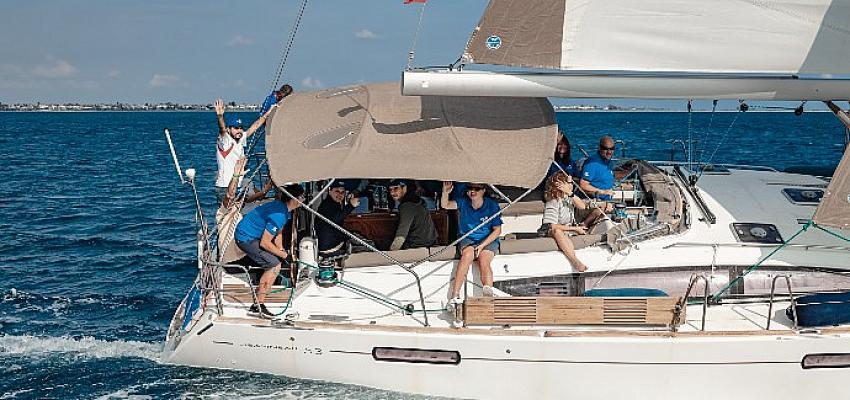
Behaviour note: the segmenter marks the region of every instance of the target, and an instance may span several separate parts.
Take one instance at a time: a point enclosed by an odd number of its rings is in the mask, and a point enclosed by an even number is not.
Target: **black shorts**
[[[260,267],[266,270],[270,269],[280,264],[282,260],[277,256],[261,248],[259,239],[246,242],[236,240],[236,244],[241,250],[245,252],[248,257]]]

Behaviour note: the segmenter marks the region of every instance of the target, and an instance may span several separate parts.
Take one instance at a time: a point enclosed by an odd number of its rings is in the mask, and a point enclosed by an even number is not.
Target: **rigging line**
[[[713,100],[712,105],[712,111],[710,115],[710,119],[705,135],[704,140],[698,144],[698,151],[699,155],[698,160],[698,165],[701,165],[704,157],[705,148],[711,135],[711,132],[718,102],[718,100]]]
[[[786,241],[750,267],[726,285],[712,297],[712,302],[717,302],[729,289],[742,280],[745,276],[759,268],[762,264],[779,251],[785,247],[801,234],[806,231],[812,226],[816,226],[814,222],[810,221],[799,230]]]
[[[414,35],[411,47],[409,51],[406,70],[410,70],[415,56],[415,50],[418,42],[418,38],[421,30],[424,13],[427,2],[423,2],[420,10],[417,28]]]
[[[693,144],[692,135],[692,100],[688,100],[687,104],[688,120],[688,150],[687,159],[688,169],[693,172],[693,168],[692,161],[693,160],[692,153],[692,142]]]
[[[720,140],[709,158],[704,165],[700,170],[698,176],[697,174],[697,179],[701,178],[701,177],[705,171],[705,168],[711,163],[720,147],[722,146],[731,131],[732,130],[741,114],[744,112],[743,109],[739,109],[732,121],[723,134],[720,139]]]
[[[296,17],[293,27],[290,32],[289,38],[285,49],[282,54],[278,67],[276,75],[270,89],[270,91],[274,90],[278,84],[292,47],[299,27],[307,5],[309,0],[302,0],[299,11]]]

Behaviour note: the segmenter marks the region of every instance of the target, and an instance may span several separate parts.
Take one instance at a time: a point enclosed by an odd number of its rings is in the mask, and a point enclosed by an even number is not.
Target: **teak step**
[[[253,303],[252,289],[246,285],[242,284],[223,284],[222,296],[225,301],[237,303],[249,304]],[[291,290],[280,287],[272,287],[272,293],[267,294],[265,300],[265,304],[285,303],[288,301]]]
[[[464,320],[467,325],[621,325],[650,325],[669,326],[673,323],[679,298],[669,297],[576,297],[552,296],[550,297],[478,297],[468,298],[464,303]],[[685,312],[682,308],[679,321],[685,321]]]

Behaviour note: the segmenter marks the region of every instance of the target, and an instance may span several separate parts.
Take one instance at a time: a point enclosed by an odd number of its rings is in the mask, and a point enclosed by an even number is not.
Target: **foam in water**
[[[70,353],[80,357],[89,358],[111,358],[134,357],[158,361],[163,344],[133,341],[108,341],[96,339],[92,337],[73,338],[69,337],[41,337],[24,335],[26,336],[0,336],[0,357],[15,356],[34,357],[60,353]]]

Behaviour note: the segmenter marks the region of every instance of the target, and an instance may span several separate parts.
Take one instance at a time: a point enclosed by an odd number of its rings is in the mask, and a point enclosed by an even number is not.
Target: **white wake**
[[[0,337],[0,357],[16,356],[21,357],[42,357],[57,354],[68,354],[83,358],[111,358],[134,357],[158,361],[162,350],[162,344],[136,341],[113,341],[101,340],[86,336],[80,338],[64,337],[16,336],[4,335]]]

